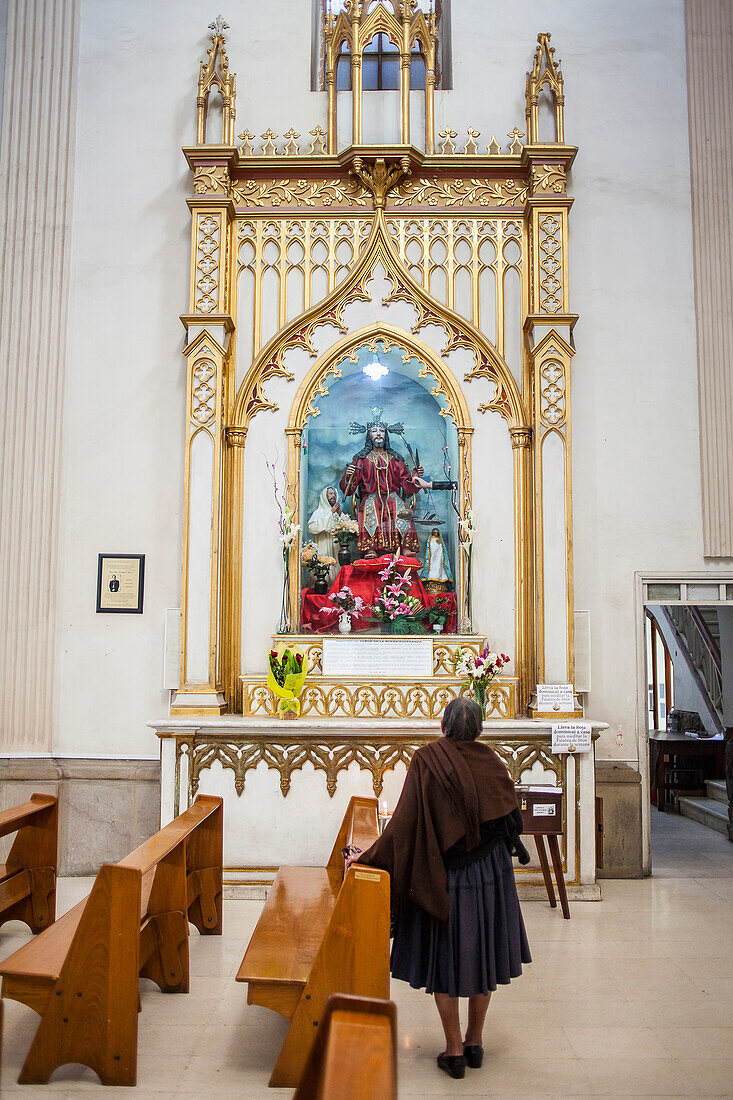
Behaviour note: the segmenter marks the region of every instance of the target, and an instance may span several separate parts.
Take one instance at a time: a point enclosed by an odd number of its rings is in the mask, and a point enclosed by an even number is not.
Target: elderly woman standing
[[[357,862],[389,871],[391,879],[394,936],[390,968],[393,976],[434,995],[446,1038],[446,1049],[436,1061],[452,1078],[464,1078],[466,1066],[479,1069],[483,1061],[482,1031],[492,991],[521,974],[523,964],[532,961],[514,881],[512,853],[524,864],[530,859],[519,838],[522,822],[514,786],[506,769],[492,749],[476,740],[482,731],[482,711],[474,701],[460,696],[447,704],[442,723],[443,737],[415,752],[398,804],[383,834],[367,852],[358,855]],[[464,1039],[459,1022],[459,997],[468,997],[468,1025]]]

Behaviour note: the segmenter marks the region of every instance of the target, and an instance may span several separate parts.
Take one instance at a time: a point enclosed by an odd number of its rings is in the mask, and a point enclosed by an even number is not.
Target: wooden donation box
[[[551,908],[557,907],[544,839],[546,837],[550,852],[563,914],[566,919],[570,917],[558,838],[563,832],[563,789],[559,787],[517,785],[516,789],[523,821],[523,830],[525,835],[534,837]]]

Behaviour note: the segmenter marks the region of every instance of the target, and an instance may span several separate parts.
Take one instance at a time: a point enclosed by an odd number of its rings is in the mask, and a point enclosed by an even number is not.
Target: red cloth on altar
[[[361,560],[341,568],[327,595],[317,595],[312,589],[304,588],[301,595],[301,630],[306,633],[338,632],[338,610],[328,611],[334,607],[328,596],[347,586],[371,608],[383,583],[379,574],[391,560],[388,554],[381,558]],[[411,568],[409,594],[417,598],[423,607],[430,609],[439,597],[427,593],[417,571],[422,567],[419,559],[407,557],[397,567],[402,574]],[[456,631],[456,593],[444,593],[443,596],[451,610],[444,629],[448,634]],[[371,621],[368,610],[365,617],[352,615],[352,631],[361,631],[378,627],[380,623]],[[430,622],[424,622],[426,632],[433,633]]]

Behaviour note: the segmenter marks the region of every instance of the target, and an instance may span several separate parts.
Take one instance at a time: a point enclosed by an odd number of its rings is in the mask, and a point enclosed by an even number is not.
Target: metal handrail
[[[720,655],[708,630],[702,632],[696,616],[692,614],[694,609],[685,605],[671,605],[665,608],[668,617],[678,633],[684,640],[692,664],[698,672],[707,692],[712,706],[718,715],[722,717],[722,705],[723,697]]]
[[[719,670],[722,672],[722,665],[719,645],[712,633],[707,622],[699,610],[695,605],[688,608],[698,629],[705,639],[709,650]]]

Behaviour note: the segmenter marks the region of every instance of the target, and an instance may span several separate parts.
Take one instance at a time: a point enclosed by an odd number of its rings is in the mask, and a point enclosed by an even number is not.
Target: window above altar
[[[363,62],[363,91],[397,90],[399,82],[399,48],[381,31],[365,48]],[[444,90],[452,89],[451,0],[416,0],[414,12],[422,12],[427,19],[431,14],[435,16],[436,40],[435,67],[435,87]],[[311,91],[325,90],[325,25],[327,16],[337,17],[345,8],[346,0],[313,0],[313,28],[311,74]],[[425,90],[425,60],[418,43],[413,43],[411,49],[410,86],[413,91]],[[351,58],[348,48],[344,42],[337,67],[336,86],[338,91],[351,90]],[[362,19],[376,7],[379,0],[364,0]],[[395,14],[395,4],[390,0],[381,0],[387,12]],[[396,14],[399,18],[399,6],[398,2]]]

